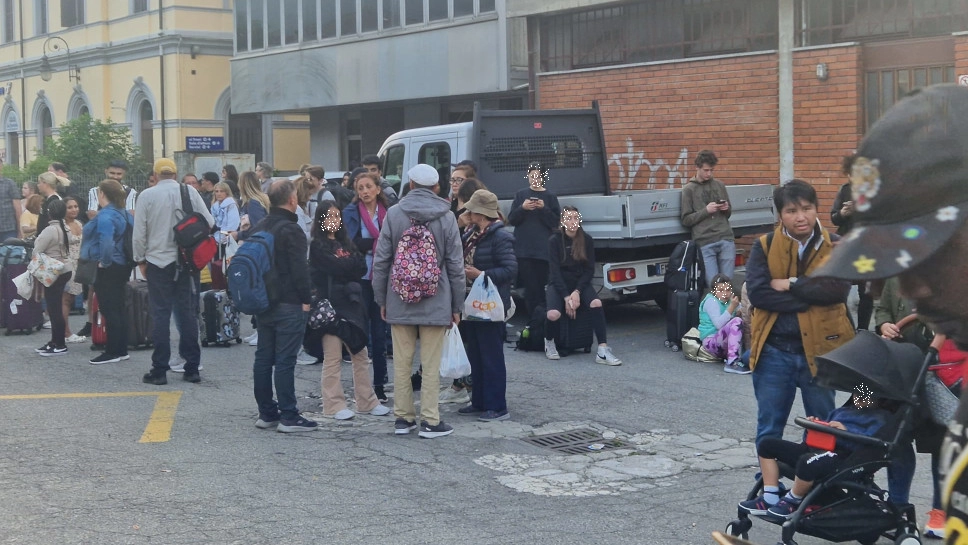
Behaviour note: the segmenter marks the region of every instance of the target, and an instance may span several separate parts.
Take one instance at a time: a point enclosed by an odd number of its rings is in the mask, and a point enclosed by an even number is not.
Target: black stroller
[[[795,423],[807,430],[807,445],[828,450],[837,438],[849,440],[859,447],[848,456],[835,474],[816,481],[796,512],[783,523],[767,516],[757,517],[775,524],[782,524],[782,537],[778,545],[796,545],[793,534],[800,533],[835,542],[857,541],[863,544],[873,544],[882,536],[892,539],[898,545],[917,545],[921,543],[914,507],[910,504],[895,505],[873,480],[877,471],[888,466],[895,451],[910,441],[919,395],[928,365],[937,360],[933,347],[927,356],[915,345],[887,341],[870,332],[861,331],[854,339],[831,352],[816,358],[818,385],[850,393],[860,382],[868,386],[874,396],[897,406],[891,419],[872,437],[851,433],[797,417]],[[747,511],[738,508],[738,518],[727,525],[725,533],[746,538],[753,523]],[[760,477],[746,499],[754,499],[762,492],[763,482]],[[781,463],[781,476],[793,479],[793,468]]]

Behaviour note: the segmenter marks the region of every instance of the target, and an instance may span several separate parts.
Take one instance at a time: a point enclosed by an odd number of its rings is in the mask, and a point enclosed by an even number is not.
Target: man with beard
[[[952,85],[935,85],[900,101],[875,123],[861,144],[850,175],[855,217],[854,225],[831,254],[829,261],[813,275],[864,281],[898,276],[902,295],[914,301],[918,315],[940,333],[955,341],[962,350],[968,348],[968,180],[968,88]],[[947,433],[941,452],[941,473],[948,476],[942,491],[947,514],[946,543],[968,543],[968,396],[964,396]]]

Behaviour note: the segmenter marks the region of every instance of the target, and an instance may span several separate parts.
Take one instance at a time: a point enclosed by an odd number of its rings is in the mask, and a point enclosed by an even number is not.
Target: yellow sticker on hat
[[[858,273],[863,274],[874,272],[875,269],[876,259],[868,258],[864,255],[860,255],[858,259],[853,262],[853,264]]]

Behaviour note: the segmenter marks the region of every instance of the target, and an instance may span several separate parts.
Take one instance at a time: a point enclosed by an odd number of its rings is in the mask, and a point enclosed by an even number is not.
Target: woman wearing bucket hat
[[[471,223],[462,237],[464,254],[465,272],[468,287],[483,273],[497,288],[505,308],[511,308],[510,285],[518,270],[518,264],[514,254],[514,236],[504,228],[496,194],[486,190],[477,190],[465,204]],[[459,410],[460,415],[479,415],[480,421],[496,421],[509,419],[506,401],[506,369],[503,348],[505,321],[493,322],[462,320],[459,326],[465,345],[472,372],[472,393],[471,404]]]

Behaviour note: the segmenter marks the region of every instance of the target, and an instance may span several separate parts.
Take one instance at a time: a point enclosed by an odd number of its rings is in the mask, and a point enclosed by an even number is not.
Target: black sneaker
[[[395,427],[394,433],[398,435],[407,435],[411,431],[417,428],[417,425],[415,421],[408,421],[402,418],[396,418],[394,427]]]
[[[450,434],[453,432],[453,428],[442,421],[440,421],[436,426],[431,426],[425,421],[421,421],[420,429],[418,433],[419,437],[426,438],[435,438],[445,436]]]
[[[459,409],[457,413],[464,415],[479,415],[485,412],[483,409],[477,408],[472,405],[468,405]]]
[[[316,421],[308,420],[300,415],[294,420],[281,420],[277,426],[277,431],[285,433],[312,431],[318,429],[318,424]]]
[[[190,372],[192,371],[185,371],[183,375],[183,380],[187,382],[194,383],[199,383],[201,380],[200,375],[198,371]]]
[[[374,391],[378,400],[382,403],[388,402],[388,398],[386,394],[382,385],[374,386]]]
[[[167,384],[166,371],[157,371],[153,369],[153,370],[145,374],[142,379],[144,383],[156,385],[163,385]]]
[[[89,360],[89,363],[93,365],[97,365],[117,362],[121,361],[121,357],[117,356],[111,355],[105,352]]]
[[[46,351],[52,347],[52,343],[49,342],[47,343],[41,347],[35,349],[35,352],[39,354]]]
[[[86,322],[82,329],[76,333],[77,335],[83,337],[91,337],[92,326],[90,322]]]
[[[45,357],[54,356],[66,355],[69,350],[65,347],[60,348],[52,346],[50,346],[45,350],[38,354]]]

